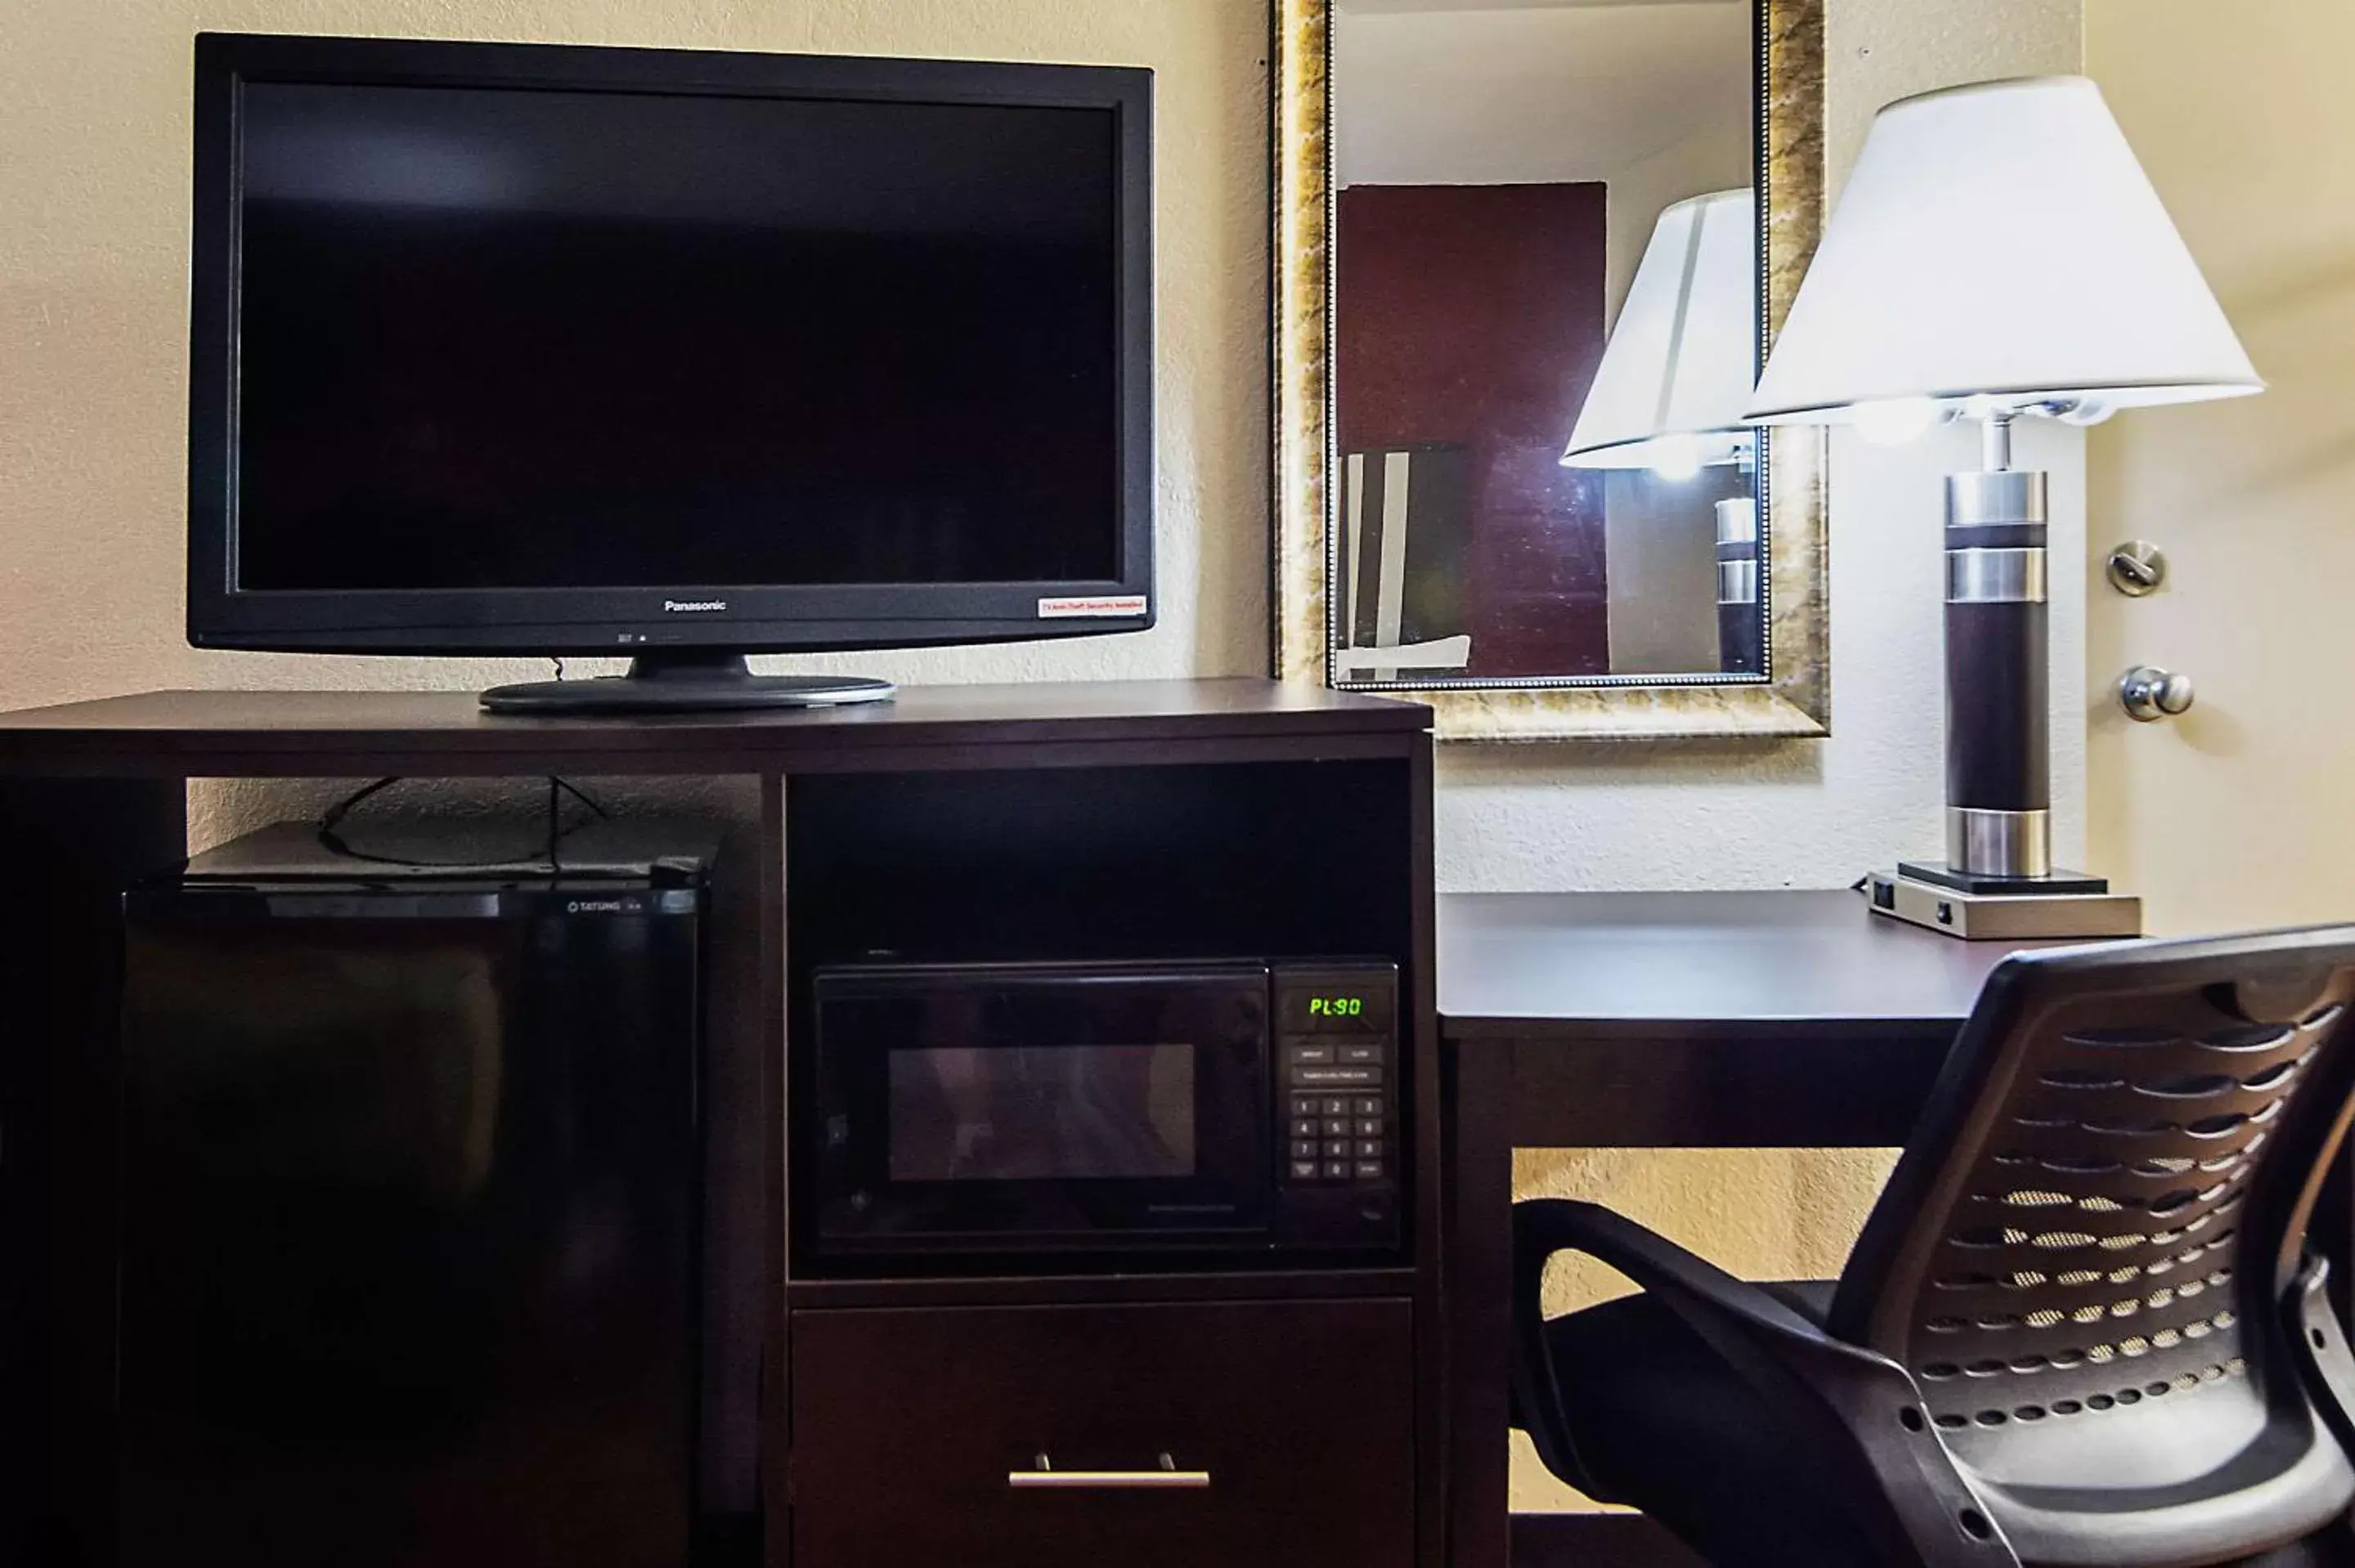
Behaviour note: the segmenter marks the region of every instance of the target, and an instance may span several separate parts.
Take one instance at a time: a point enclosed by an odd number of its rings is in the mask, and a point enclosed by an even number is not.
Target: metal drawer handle
[[[1056,1470],[1046,1453],[1036,1455],[1034,1469],[1008,1471],[1007,1485],[1018,1489],[1169,1490],[1207,1489],[1211,1484],[1208,1470],[1179,1470],[1170,1454],[1164,1452],[1158,1456],[1158,1468],[1140,1470]]]

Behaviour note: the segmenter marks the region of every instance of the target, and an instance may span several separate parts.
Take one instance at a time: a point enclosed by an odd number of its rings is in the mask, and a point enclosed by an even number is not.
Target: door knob
[[[2194,705],[2195,686],[2190,676],[2147,665],[2131,669],[2120,680],[2117,690],[2121,704],[2130,717],[2139,722],[2151,722],[2183,714]]]

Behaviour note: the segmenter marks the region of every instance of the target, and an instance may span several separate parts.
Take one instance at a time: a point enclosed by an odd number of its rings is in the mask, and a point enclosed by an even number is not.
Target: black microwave
[[[1359,959],[1127,964],[846,965],[814,973],[815,1116],[801,1122],[815,1154],[814,1249],[819,1257],[1180,1252],[1267,1258],[1295,1252],[1395,1254],[1400,1245],[1404,1079],[1396,964]]]

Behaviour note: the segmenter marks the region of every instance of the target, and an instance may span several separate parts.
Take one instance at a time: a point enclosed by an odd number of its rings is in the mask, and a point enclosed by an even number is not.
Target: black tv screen
[[[213,36],[199,41],[190,636],[208,645],[619,651],[688,642],[751,650],[892,645],[1125,629],[1150,623],[1149,83],[1139,70]]]

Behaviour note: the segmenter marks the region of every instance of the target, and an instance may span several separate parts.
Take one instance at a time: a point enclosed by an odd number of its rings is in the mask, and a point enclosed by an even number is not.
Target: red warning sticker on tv
[[[1147,613],[1148,600],[1146,595],[1131,596],[1040,598],[1037,613],[1039,619],[1139,617]]]

